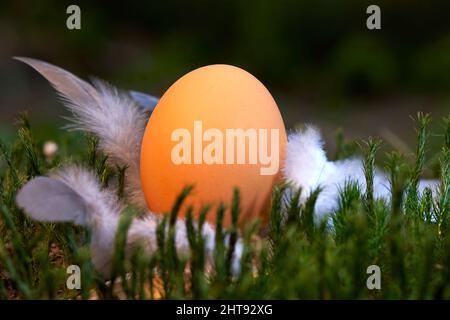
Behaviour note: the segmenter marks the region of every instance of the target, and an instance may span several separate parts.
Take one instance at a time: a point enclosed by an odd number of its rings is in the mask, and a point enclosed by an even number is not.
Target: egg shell
[[[147,125],[142,142],[140,166],[142,187],[149,209],[156,213],[166,213],[170,211],[177,197],[185,186],[192,185],[195,187],[185,202],[179,216],[184,217],[187,206],[193,206],[194,218],[198,216],[201,207],[208,204],[214,206],[207,216],[207,221],[215,224],[217,204],[221,201],[230,206],[234,187],[239,188],[241,200],[240,226],[258,217],[267,222],[271,195],[273,186],[279,179],[286,151],[287,144],[285,127],[279,110],[272,96],[261,82],[245,70],[229,65],[218,64],[202,67],[190,72],[179,79],[164,93],[152,114]],[[261,162],[254,164],[247,163],[243,164],[193,164],[175,164],[171,156],[173,148],[178,142],[172,140],[172,133],[179,128],[184,128],[190,131],[193,146],[195,121],[201,121],[203,133],[210,128],[216,128],[225,134],[225,129],[269,129],[279,129],[279,142],[278,172],[272,175],[261,175]],[[226,210],[223,226],[229,226],[231,221],[230,209]],[[249,148],[247,143],[246,159],[248,159]],[[271,143],[269,133],[268,138],[270,151]],[[223,140],[225,157],[225,142]],[[209,142],[203,142],[203,147]],[[192,159],[194,153],[192,146]]]

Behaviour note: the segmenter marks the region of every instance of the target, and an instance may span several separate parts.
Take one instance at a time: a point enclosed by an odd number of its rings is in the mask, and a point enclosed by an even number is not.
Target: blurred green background
[[[84,78],[94,75],[125,89],[133,89],[160,95],[181,76],[191,70],[207,64],[224,63],[240,66],[259,78],[271,92],[280,108],[287,127],[292,128],[299,123],[312,123],[320,126],[330,151],[334,148],[334,135],[337,128],[342,127],[347,138],[365,138],[369,135],[379,135],[391,144],[406,151],[411,150],[415,135],[409,116],[420,110],[431,113],[439,129],[440,117],[450,114],[450,1],[420,1],[408,0],[386,1],[324,1],[244,1],[240,0],[218,1],[143,1],[129,0],[125,2],[61,1],[0,1],[0,135],[7,140],[14,132],[13,121],[19,111],[28,110],[33,126],[42,139],[56,139],[66,121],[60,117],[67,114],[48,83],[29,67],[11,59],[14,54],[42,59],[67,69]],[[370,31],[366,27],[366,7],[377,3],[381,8],[381,30]],[[66,7],[74,3],[81,7],[81,30],[67,30],[66,25]]]

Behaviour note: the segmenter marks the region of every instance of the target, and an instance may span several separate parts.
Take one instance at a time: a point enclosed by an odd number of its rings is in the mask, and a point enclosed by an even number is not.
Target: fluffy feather
[[[93,86],[65,70],[45,62],[30,58],[16,57],[16,59],[30,65],[48,80],[61,96],[64,104],[72,113],[72,128],[92,133],[99,138],[99,148],[108,155],[111,164],[122,166],[127,166],[126,175],[127,182],[125,188],[125,195],[130,203],[144,211],[146,207],[145,200],[141,188],[139,168],[140,148],[144,130],[148,119],[148,114],[143,108],[138,108],[135,102],[126,94],[100,80],[95,80]]]
[[[110,273],[115,236],[118,226],[120,215],[125,205],[119,201],[112,190],[102,189],[95,175],[88,170],[81,167],[74,166],[65,168],[55,172],[49,177],[38,177],[28,182],[19,192],[16,199],[18,205],[35,220],[46,222],[53,221],[67,221],[85,225],[92,231],[92,238],[90,244],[94,266],[107,277]],[[144,217],[134,219],[130,227],[127,237],[126,252],[130,253],[137,242],[144,244],[148,252],[152,254],[156,249],[156,229],[160,221],[159,217],[148,211]],[[189,255],[189,244],[187,238],[187,233],[184,220],[180,219],[176,223],[176,244],[177,252],[182,255]],[[212,261],[214,246],[215,231],[209,224],[205,224],[202,231],[206,244],[206,256]],[[239,262],[242,251],[242,240],[238,239],[233,262],[233,269],[235,273],[239,272]]]
[[[38,177],[28,182],[19,192],[16,199],[19,206],[34,219],[40,221],[59,221],[76,222],[89,227],[92,233],[91,247],[93,262],[97,269],[106,275],[109,271],[115,234],[118,224],[119,216],[124,206],[116,200],[114,194],[107,190],[102,190],[94,174],[83,168],[74,166],[65,168],[55,172],[49,177]],[[70,199],[73,201],[63,203],[55,209],[47,210],[56,204],[54,199],[60,198],[64,194],[64,198],[60,200]],[[40,183],[40,188],[36,188],[38,183],[46,178],[47,184]],[[82,214],[78,214],[79,210],[72,211],[75,208],[83,208]],[[36,199],[42,199],[42,203],[48,203],[41,206],[39,201],[32,202]],[[49,188],[49,186],[57,186],[60,188]]]
[[[290,134],[288,137],[288,142],[287,157],[285,162],[284,173],[286,179],[290,181],[297,187],[301,187],[303,192],[301,200],[304,201],[314,189],[320,186],[322,190],[318,197],[315,209],[316,219],[320,219],[326,214],[332,213],[338,207],[338,196],[340,191],[348,180],[357,182],[364,192],[366,184],[363,168],[363,161],[359,158],[354,158],[333,162],[328,160],[323,149],[323,142],[319,132],[314,126],[307,126],[304,130],[300,130]],[[388,177],[383,171],[376,169],[374,175],[374,197],[390,200],[390,194]],[[419,184],[419,191],[422,192],[425,187],[429,187],[435,190],[438,186],[438,181],[434,180],[422,180]]]

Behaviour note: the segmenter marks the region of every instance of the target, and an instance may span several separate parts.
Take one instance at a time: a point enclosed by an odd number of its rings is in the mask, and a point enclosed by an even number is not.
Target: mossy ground
[[[450,239],[449,235],[450,151],[450,117],[443,120],[445,131],[441,150],[426,150],[427,145],[429,117],[419,114],[416,123],[418,136],[415,160],[411,162],[397,152],[387,154],[384,162],[376,164],[386,169],[390,175],[392,202],[373,199],[373,170],[380,141],[372,138],[361,144],[365,157],[364,169],[368,187],[364,191],[356,182],[349,181],[341,191],[338,210],[329,213],[329,220],[317,223],[312,215],[319,189],[303,204],[298,203],[301,190],[292,189],[288,184],[275,186],[273,194],[269,227],[264,230],[258,222],[248,224],[246,230],[239,230],[236,225],[239,212],[239,193],[237,189],[229,204],[202,210],[199,221],[192,219],[193,213],[188,211],[186,218],[191,255],[189,259],[177,255],[174,243],[175,230],[173,226],[182,200],[189,196],[190,188],[185,189],[157,230],[158,251],[149,257],[140,246],[128,258],[124,251],[127,229],[135,215],[133,208],[127,208],[122,216],[116,240],[112,274],[115,284],[104,280],[94,269],[90,259],[88,230],[68,224],[42,224],[30,220],[15,204],[15,195],[18,189],[31,178],[67,163],[80,162],[94,169],[104,187],[114,178],[123,186],[124,168],[111,168],[106,165],[106,157],[96,150],[96,140],[90,137],[76,140],[71,132],[59,139],[60,154],[48,160],[37,147],[41,142],[36,140],[27,118],[23,116],[19,119],[16,140],[1,144],[0,177],[0,299],[61,299],[118,298],[141,299],[164,298],[210,299],[219,298],[244,299],[450,299]],[[204,254],[204,238],[194,229],[194,224],[201,226],[212,210],[217,211],[215,267],[213,272]],[[421,195],[417,192],[418,182],[426,165],[425,154],[436,160],[441,187],[438,194],[427,188]],[[239,275],[233,276],[231,269],[231,255],[239,232],[245,243]],[[74,264],[81,267],[81,290],[71,290],[66,288],[67,266]],[[366,285],[367,269],[371,265],[378,265],[381,270],[381,290],[369,290]],[[221,220],[225,212],[224,207],[229,207],[234,221],[228,229],[222,228]],[[350,148],[340,137],[337,155],[345,155]],[[224,237],[229,237],[229,246],[224,247]],[[283,196],[288,190],[291,195],[290,200]],[[82,148],[79,140],[85,140]]]

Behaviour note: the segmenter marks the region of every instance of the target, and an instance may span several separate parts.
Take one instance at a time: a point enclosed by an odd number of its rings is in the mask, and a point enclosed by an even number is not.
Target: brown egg
[[[276,103],[264,85],[248,72],[230,65],[212,65],[193,70],[174,83],[163,95],[152,114],[147,125],[142,143],[141,156],[141,176],[142,186],[148,206],[155,213],[167,213],[172,207],[176,198],[185,186],[193,185],[194,189],[186,201],[180,216],[185,215],[185,209],[191,204],[194,208],[194,216],[198,216],[201,207],[208,204],[215,206],[207,217],[207,221],[215,224],[215,209],[221,200],[228,206],[231,202],[234,187],[239,188],[241,199],[240,225],[259,217],[266,221],[273,186],[279,177],[286,151],[286,133],[283,121]],[[230,209],[226,211],[223,225],[228,226],[231,221]]]

